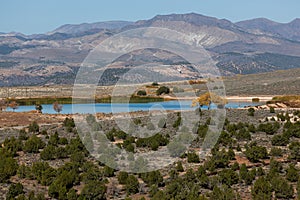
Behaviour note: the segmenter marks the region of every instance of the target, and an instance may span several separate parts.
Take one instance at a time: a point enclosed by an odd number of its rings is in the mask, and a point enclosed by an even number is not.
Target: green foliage
[[[178,161],[176,165],[176,168],[177,172],[183,172],[184,170],[183,165],[182,167],[182,162],[180,161]]]
[[[47,146],[46,146],[40,154],[41,159],[44,160],[52,160],[56,158],[56,149],[53,145],[49,145]]]
[[[283,153],[281,148],[276,147],[272,147],[270,153],[271,156],[279,156],[277,157],[282,156]]]
[[[59,138],[60,139],[58,134],[56,131],[55,133],[51,135],[49,139],[48,144],[55,146],[57,146],[59,142]]]
[[[252,162],[258,162],[260,158],[261,159],[264,159],[268,157],[266,156],[268,156],[266,147],[258,146],[255,144],[254,145],[250,145],[252,146],[246,148],[246,150],[245,154],[248,159]]]
[[[285,146],[289,143],[289,139],[286,135],[282,134],[278,135],[276,135],[272,137],[271,141],[272,145],[277,146]]]
[[[275,111],[274,107],[270,107],[270,113],[275,113]]]
[[[255,110],[255,109],[251,107],[251,108],[248,109],[248,115],[250,116],[254,116]]]
[[[131,143],[130,143],[125,146],[125,150],[128,152],[130,152],[134,153],[135,149],[134,145]],[[156,147],[155,146],[155,148],[156,148]]]
[[[158,171],[152,171],[150,172],[141,174],[140,177],[141,175],[142,180],[150,186],[153,185],[161,186],[163,183],[163,178],[160,172]]]
[[[173,125],[174,126],[172,127],[177,129],[181,124],[182,119],[181,116],[178,116],[178,117],[174,123]]]
[[[274,177],[271,182],[273,190],[275,191],[275,196],[276,198],[285,199],[289,199],[293,198],[294,193],[293,188],[284,178],[280,177]]]
[[[23,148],[25,152],[32,153],[38,153],[39,151],[39,149],[43,149],[44,148],[46,144],[42,141],[43,140],[35,135],[32,135],[25,143]]]
[[[139,90],[137,93],[138,96],[146,96],[147,94],[145,90]]]
[[[251,135],[248,129],[247,131],[244,127],[243,129],[241,129],[234,133],[234,137],[235,136],[237,140],[242,141],[247,141],[251,140]]]
[[[104,176],[107,177],[113,177],[114,175],[115,170],[112,168],[108,166],[104,166],[103,173]]]
[[[72,188],[72,190],[71,188],[67,194],[67,199],[70,200],[77,200],[78,198],[78,196],[75,190]]]
[[[83,152],[75,151],[77,152],[72,153],[70,156],[70,160],[75,163],[80,164],[82,164],[85,160],[85,156]]]
[[[19,140],[22,140],[23,141],[28,139],[28,135],[26,131],[24,130],[26,129],[21,129],[19,132],[19,137],[18,135]]]
[[[123,131],[119,130],[121,131],[117,131],[116,130],[115,135],[118,139],[122,139],[125,140],[126,139],[128,135]]]
[[[119,172],[118,176],[117,176],[119,183],[123,185],[126,184],[127,179],[128,177],[128,173],[126,172],[121,172],[123,171]]]
[[[253,200],[271,200],[272,198],[272,189],[271,184],[264,178],[266,177],[259,177],[255,182],[251,190],[251,192]]]
[[[75,126],[75,123],[73,118],[70,118],[66,117],[63,123],[64,127],[66,127],[67,131],[70,132],[72,131]]]
[[[29,128],[29,132],[39,132],[39,124],[38,126],[37,121],[36,123],[35,121],[31,123],[28,128]]]
[[[106,133],[106,136],[109,141],[114,142],[115,141],[114,137],[114,133],[111,131],[110,131]]]
[[[219,173],[219,174],[221,182],[226,185],[230,186],[234,184],[237,184],[239,179],[239,178],[236,172],[235,172],[231,169],[225,169],[223,170]]]
[[[24,193],[23,189],[23,185],[20,183],[16,183],[18,184],[11,184],[7,193],[6,198],[8,200],[16,199],[14,198],[17,197],[19,195]]]
[[[159,146],[166,146],[169,142],[169,140],[165,137],[158,133],[150,137],[146,138],[139,138],[136,142],[136,146],[139,147],[148,147],[155,151],[157,150]]]
[[[93,180],[87,183],[82,190],[81,195],[80,193],[80,198],[85,199],[101,200],[105,200],[106,198],[105,193],[106,195],[106,187],[102,182]]]
[[[6,153],[10,155],[15,156],[17,155],[17,151],[18,151],[22,150],[23,144],[22,146],[22,141],[19,139],[14,138],[16,137],[12,137],[10,138],[6,138],[3,143],[4,148],[3,149]]]
[[[287,168],[286,176],[287,180],[293,182],[297,182],[300,177],[299,172],[292,163],[291,165],[290,163],[288,170]]]
[[[290,151],[290,155],[289,158],[295,160],[300,161],[300,142],[292,142],[289,146]]]
[[[57,175],[57,171],[51,167],[49,165],[47,162],[35,162],[34,164],[33,162],[32,170],[31,168],[30,173],[32,173],[34,179],[38,181],[38,183],[41,183],[42,185],[49,186],[53,181]]]
[[[56,177],[49,187],[48,193],[50,197],[60,199],[65,199],[65,196],[66,198],[68,192],[76,182],[78,175],[76,171],[75,170],[71,170],[69,171],[63,170],[60,175]]]
[[[135,194],[139,192],[139,184],[138,180],[135,176],[131,175],[129,175],[126,181],[126,190],[127,194]]]
[[[270,135],[272,135],[276,133],[280,127],[280,124],[277,122],[273,123],[259,124],[258,129],[258,131],[261,131],[266,133]]]
[[[165,86],[161,86],[156,92],[156,93],[158,96],[162,94],[169,94],[170,93],[170,89],[169,88]]]
[[[216,186],[217,187],[214,187],[212,192],[209,195],[210,199],[213,200],[236,200],[240,199],[238,195],[238,194],[235,193],[234,190],[226,186],[224,186],[220,188]]]
[[[194,152],[191,152],[187,153],[187,161],[190,163],[200,163],[200,160],[198,155]]]

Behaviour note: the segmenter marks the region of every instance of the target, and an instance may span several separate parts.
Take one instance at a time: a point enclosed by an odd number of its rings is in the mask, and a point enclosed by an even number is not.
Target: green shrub
[[[161,86],[156,92],[157,95],[165,94],[169,94],[170,93],[170,89],[169,88],[165,86]]]
[[[200,163],[199,157],[195,152],[191,152],[187,154],[187,159],[188,157],[187,161],[190,163]]]
[[[36,123],[35,121],[31,123],[28,128],[29,128],[29,132],[39,132],[39,124],[38,126],[37,121]]]
[[[137,93],[138,96],[146,96],[147,94],[145,90],[139,90]]]

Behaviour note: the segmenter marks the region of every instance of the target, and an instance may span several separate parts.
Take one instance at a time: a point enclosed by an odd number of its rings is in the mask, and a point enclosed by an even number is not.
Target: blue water
[[[137,111],[161,110],[195,110],[196,108],[191,106],[191,101],[165,101],[167,102],[162,102],[140,103],[133,103],[129,104],[123,103],[116,103],[112,104],[108,103],[86,104],[63,104],[63,107],[61,113],[64,114],[80,113],[82,114],[99,112],[106,113],[111,113],[111,112],[115,113]],[[259,105],[259,103],[245,102],[229,102],[226,106],[226,108],[241,108],[246,106],[250,106]],[[52,104],[43,105],[42,113],[52,114],[57,113],[53,109]],[[18,106],[20,107],[14,111],[16,112],[23,112],[35,110],[35,106]],[[211,107],[213,109],[217,107],[213,104]],[[203,109],[207,109],[207,106],[203,106],[202,110]],[[12,111],[12,109],[8,108],[7,111]]]

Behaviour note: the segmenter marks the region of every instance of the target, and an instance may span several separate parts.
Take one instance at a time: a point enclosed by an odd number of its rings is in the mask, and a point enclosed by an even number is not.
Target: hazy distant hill
[[[300,41],[300,19],[296,19],[292,21],[289,23],[280,23],[276,22],[263,18],[259,18],[257,19],[242,21],[235,24],[250,32],[257,34],[267,35],[279,37],[284,38],[291,40],[293,40]]]
[[[19,33],[0,33],[0,86],[13,85],[37,85],[62,83],[67,84],[73,83],[77,71],[81,63],[91,50],[97,46],[103,40],[119,32],[140,27],[160,27],[169,28],[187,34],[205,48],[211,55],[224,75],[241,74],[248,74],[300,67],[300,20],[297,19],[289,23],[284,24],[261,18],[234,23],[224,19],[219,19],[194,13],[182,14],[158,15],[151,19],[134,22],[118,21],[73,25],[64,25],[46,34],[26,35]],[[171,65],[172,72],[164,69],[154,69],[158,77],[167,74],[176,78],[193,78],[194,74],[193,69],[187,64],[181,65],[177,63],[185,63],[176,58],[176,62],[171,62],[172,55],[167,56],[164,52],[152,50],[150,55],[148,51],[140,51],[140,55],[130,56],[124,56],[125,60],[119,60],[118,66],[108,71],[106,80],[107,84],[112,82],[128,70],[128,66],[133,66],[141,61],[154,62]],[[180,70],[180,74],[176,76],[176,71]]]

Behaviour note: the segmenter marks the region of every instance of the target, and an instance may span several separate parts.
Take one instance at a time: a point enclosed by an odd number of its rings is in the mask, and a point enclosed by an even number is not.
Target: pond
[[[169,101],[161,102],[139,103],[132,103],[128,104],[124,103],[107,103],[85,104],[62,104],[62,109],[61,113],[64,114],[80,113],[82,114],[99,112],[104,113],[111,113],[111,112],[115,113],[126,112],[138,111],[161,110],[195,110],[195,107],[191,107],[191,101],[186,100],[184,101]],[[245,102],[229,102],[226,106],[226,108],[242,108],[246,106],[250,106],[261,105],[261,103]],[[57,113],[53,109],[52,104],[45,104],[44,103],[42,113],[52,114]],[[35,106],[19,106],[14,112],[23,112],[35,110]],[[217,107],[213,104],[211,107],[213,109]],[[12,108],[7,108],[7,111],[12,111]],[[207,106],[203,106],[202,110],[203,109],[207,109]]]

